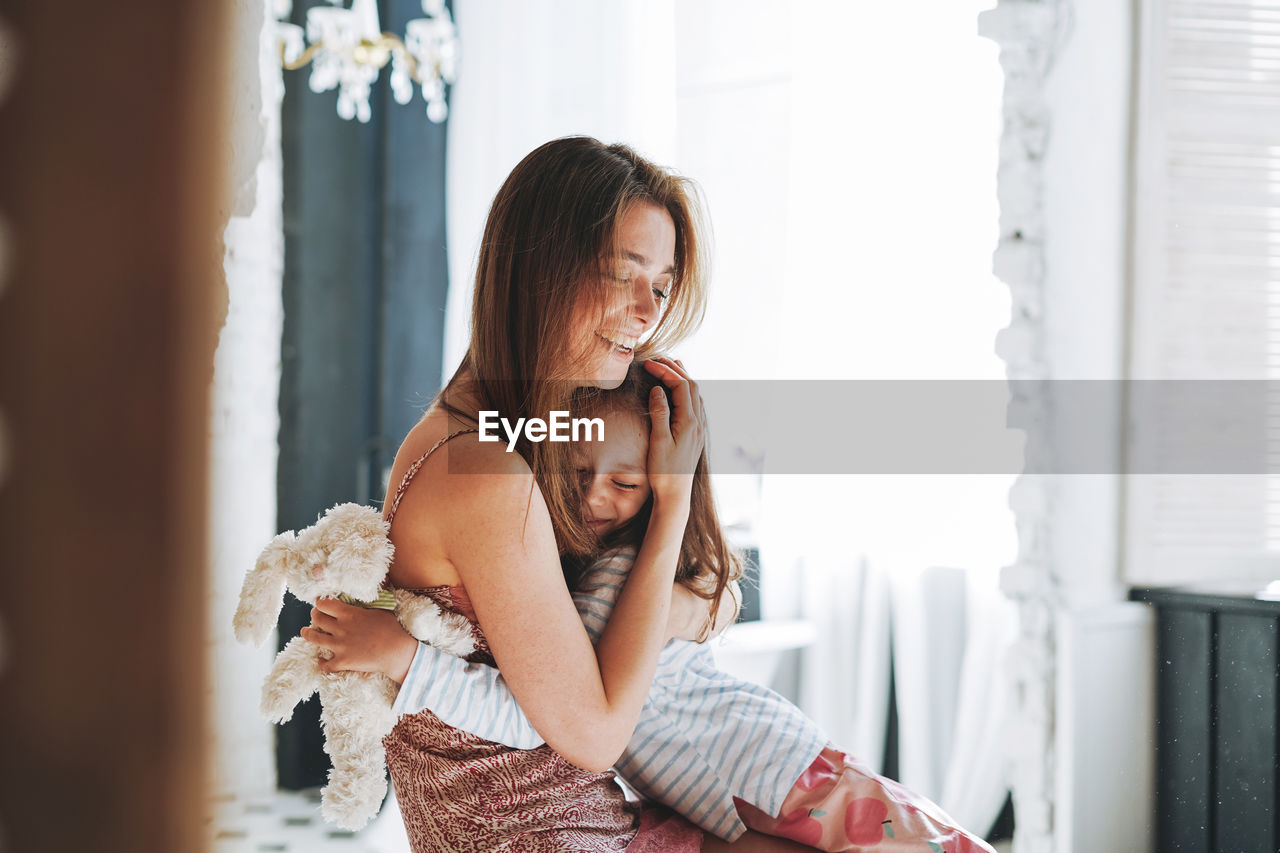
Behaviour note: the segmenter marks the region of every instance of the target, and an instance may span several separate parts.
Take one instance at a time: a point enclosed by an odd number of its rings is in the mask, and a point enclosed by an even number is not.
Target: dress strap
[[[413,463],[408,469],[398,488],[386,520],[389,527],[393,520],[403,496],[413,478],[427,459],[439,448],[447,442],[460,435],[468,433],[479,433],[479,428],[466,428],[454,431],[443,437]]]

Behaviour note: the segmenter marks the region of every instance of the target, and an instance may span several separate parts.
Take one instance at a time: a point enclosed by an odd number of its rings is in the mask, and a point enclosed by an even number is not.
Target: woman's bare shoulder
[[[506,451],[504,444],[481,440],[476,432],[465,432],[452,437],[433,451],[414,479],[425,475],[433,489],[444,489],[456,498],[472,495],[478,496],[513,482],[526,487],[534,480],[528,463],[520,454]],[[414,463],[450,433],[446,424],[424,422],[413,428],[398,456],[393,471],[407,472]]]
[[[393,466],[387,498],[387,515],[396,505],[391,535],[397,551],[391,579],[399,586],[414,587],[460,584],[461,576],[455,563],[460,550],[468,549],[478,538],[501,536],[508,527],[519,524],[533,504],[542,501],[527,462],[517,453],[505,453],[504,446],[480,441],[474,432],[455,436],[434,450],[413,474],[395,506],[396,495],[412,467],[449,432],[447,420],[442,417],[433,421],[425,418],[408,434]]]
[[[394,497],[395,492],[413,465],[423,460],[421,469],[413,477],[415,483],[420,475],[442,470],[449,474],[510,474],[531,476],[528,464],[520,454],[505,452],[505,444],[480,440],[479,434],[449,418],[442,411],[429,412],[410,431],[396,454],[388,483],[388,498]]]

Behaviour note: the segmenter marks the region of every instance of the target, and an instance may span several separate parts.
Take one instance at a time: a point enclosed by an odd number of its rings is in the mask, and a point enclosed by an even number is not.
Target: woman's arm
[[[654,508],[649,529],[634,568],[598,646],[594,650],[563,579],[549,516],[532,476],[480,475],[462,488],[453,503],[454,537],[448,548],[470,598],[498,666],[533,726],[561,756],[588,770],[603,770],[612,765],[629,740],[652,681],[660,648],[664,644],[677,556],[688,512],[688,499],[676,495]],[[513,520],[499,525],[495,519]]]
[[[637,559],[594,651],[564,584],[547,509],[531,480],[505,474],[506,484],[486,483],[489,498],[471,497],[477,504],[492,500],[494,513],[467,514],[479,524],[450,545],[450,553],[462,557],[454,563],[467,589],[498,666],[532,723],[560,755],[588,770],[603,770],[612,765],[630,739],[653,678],[660,649],[665,644],[673,581],[689,510],[692,477],[704,440],[704,416],[696,385],[673,362],[653,360],[646,364],[671,391],[672,408],[660,388],[650,400],[652,426],[648,462],[653,498],[652,514]],[[485,525],[483,519],[524,519],[524,524]]]
[[[521,749],[532,749],[546,742],[528,720],[500,672],[487,665],[466,662],[425,643],[419,643],[403,680],[393,710],[396,714],[414,713],[427,707],[448,725],[477,735],[485,739]],[[575,606],[592,641],[599,640],[635,559],[634,549],[609,553],[589,569],[573,594]],[[676,583],[673,588],[673,600],[668,634],[674,636],[675,627],[695,634],[700,633],[708,618],[708,601],[691,593],[684,584]]]
[[[414,713],[427,707],[447,724],[495,742],[522,749],[532,749],[546,742],[529,721],[499,671],[487,665],[466,662],[425,643],[419,643],[392,710],[398,713]],[[573,594],[575,606],[592,641],[597,641],[607,623],[636,556],[632,549],[609,553],[589,569]],[[682,630],[691,635],[688,639],[695,641],[708,620],[708,601],[694,594],[683,583],[673,585],[673,598],[668,635],[674,637]],[[722,619],[715,632],[722,631],[734,606],[722,606]]]
[[[480,664],[469,664],[424,643],[419,645],[392,710],[398,713],[413,713],[427,707],[447,724],[495,742],[522,749],[531,749],[545,742],[524,713],[498,669]],[[609,619],[618,596],[635,559],[635,551],[620,551],[605,556],[587,571],[573,596],[575,607],[593,643],[597,641]]]
[[[448,725],[515,748],[528,749],[542,745],[545,741],[528,720],[499,670],[485,665],[467,663],[424,643],[419,645],[392,710],[398,713],[412,713],[428,707]],[[587,571],[573,594],[574,604],[592,642],[598,641],[636,557],[634,550],[622,550],[604,556]]]

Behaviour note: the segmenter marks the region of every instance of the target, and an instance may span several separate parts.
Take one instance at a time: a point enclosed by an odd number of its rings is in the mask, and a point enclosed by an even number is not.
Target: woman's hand
[[[670,410],[666,395],[656,386],[652,392],[649,403],[652,424],[648,455],[648,476],[656,505],[675,499],[688,501],[694,472],[705,444],[706,422],[704,407],[697,385],[689,376],[681,362],[664,357],[656,357],[645,361],[645,368],[655,375],[670,392],[674,411]]]
[[[333,652],[332,658],[320,662],[321,671],[330,673],[344,670],[382,673],[398,684],[402,683],[417,649],[418,642],[405,631],[391,611],[358,607],[330,598],[321,598],[311,612],[311,626],[302,628],[299,634],[308,642]]]

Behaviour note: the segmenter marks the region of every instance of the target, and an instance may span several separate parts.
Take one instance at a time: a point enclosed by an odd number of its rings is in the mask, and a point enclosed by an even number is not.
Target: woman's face
[[[588,384],[603,388],[615,388],[624,380],[638,342],[656,326],[675,273],[675,229],[672,219],[665,209],[649,203],[636,203],[624,214],[619,224],[619,253],[617,257],[603,259],[603,268],[610,278],[612,299],[602,317],[597,310],[580,307],[575,312],[573,338],[577,342],[574,375]]]
[[[583,501],[581,510],[583,521],[597,538],[602,538],[630,521],[641,511],[650,494],[650,488],[647,477],[648,432],[642,419],[634,414],[619,411],[604,417],[604,441],[580,441],[575,448],[575,463],[583,484]]]

